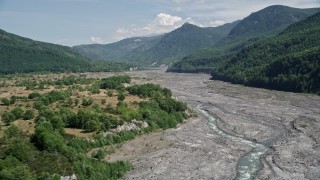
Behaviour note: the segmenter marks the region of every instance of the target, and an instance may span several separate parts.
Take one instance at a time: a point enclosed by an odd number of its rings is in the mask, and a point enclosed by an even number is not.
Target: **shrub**
[[[19,107],[17,107],[11,111],[12,113],[13,114],[14,114],[16,119],[19,119],[23,117],[24,113],[23,109]]]
[[[101,103],[102,105],[106,104],[106,99],[101,99]]]
[[[104,150],[100,149],[98,150],[94,152],[93,152],[91,156],[93,157],[91,158],[97,158],[95,159],[101,160],[105,158],[106,156],[106,154]]]
[[[46,122],[46,121],[38,125],[36,128],[34,136],[32,138],[32,142],[34,142],[36,146],[37,147],[41,150],[46,150],[50,152],[58,151],[59,152],[63,152],[65,148],[64,138],[63,138],[59,132],[54,131],[52,126],[50,122]]]
[[[108,96],[111,97],[113,96],[113,91],[111,90],[110,89],[107,93]]]
[[[105,78],[101,80],[100,88],[103,89],[116,89],[121,88],[121,86],[123,87],[122,83],[130,83],[131,81],[131,77],[129,76],[114,76],[106,78]]]
[[[15,120],[16,118],[14,114],[10,112],[5,112],[2,116],[2,120],[5,124],[9,124]]]
[[[10,104],[15,104],[17,99],[17,97],[16,96],[12,96],[10,99]]]
[[[125,99],[125,94],[123,93],[119,93],[117,99],[120,101],[124,101]]]
[[[10,100],[6,98],[2,98],[1,101],[3,104],[3,105],[8,106],[10,105]]]
[[[33,111],[31,110],[26,110],[23,116],[23,119],[26,120],[30,120],[34,118],[35,116]]]
[[[74,101],[75,105],[76,107],[79,103],[79,99],[75,99],[75,103]]]
[[[14,157],[13,156],[9,156],[2,160],[0,160],[0,179],[36,179],[32,174],[32,173],[29,167],[25,164],[24,164]]]
[[[82,105],[85,106],[90,106],[90,105],[94,103],[92,102],[94,102],[92,98],[87,98],[89,99],[85,98],[83,99],[82,100]]]
[[[31,93],[28,95],[28,99],[33,99],[37,98],[41,96],[41,94],[37,93]]]

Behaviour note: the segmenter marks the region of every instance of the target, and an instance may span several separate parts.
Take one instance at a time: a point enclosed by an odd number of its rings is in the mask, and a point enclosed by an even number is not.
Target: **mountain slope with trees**
[[[21,73],[41,71],[61,72],[65,72],[94,71],[102,71],[117,70],[128,69],[127,65],[115,63],[95,62],[91,62],[86,58],[76,53],[69,47],[42,42],[36,41],[13,34],[7,32],[3,30],[0,30],[0,73]]]
[[[82,45],[73,47],[74,50],[83,55],[94,60],[102,60],[122,62],[128,62],[132,64],[149,65],[154,63],[158,64],[169,63],[176,61],[189,54],[201,48],[210,47],[229,33],[229,32],[238,22],[237,20],[236,22],[227,24],[219,27],[202,28],[188,23],[186,23],[181,27],[169,33],[163,35],[152,37],[129,38],[115,43],[104,45]]]
[[[221,39],[227,35],[228,31],[217,29],[219,28],[203,28],[187,23],[184,24],[184,25],[177,29],[167,34],[162,38],[160,42],[141,55],[138,54],[130,60],[136,61],[140,61],[142,63],[148,62],[146,63],[150,64],[154,63],[161,64],[168,64],[176,61],[187,55],[200,49],[212,46]]]
[[[229,35],[242,35],[249,34],[250,36],[254,34],[267,33],[274,32],[278,33],[280,32],[289,25],[312,15],[319,12],[319,8],[303,9],[294,8],[280,5],[273,5],[275,6],[270,6],[263,9],[250,15],[242,20],[234,29],[232,29]]]
[[[318,13],[304,20],[291,25],[278,35],[249,45],[243,48],[237,53],[230,58],[230,60],[218,69],[213,70],[212,77],[214,79],[232,82],[256,87],[260,87],[279,90],[298,92],[310,92],[320,94],[320,13]]]
[[[168,71],[179,72],[209,72],[230,57],[249,44],[259,41],[267,37],[274,36],[283,30],[289,25],[304,19],[320,11],[320,8],[300,9],[277,5],[273,6],[270,6],[252,14],[245,18],[236,25],[230,32],[227,36],[215,44],[213,48],[202,49],[190,55],[185,57],[181,60],[170,67]]]
[[[144,52],[146,50],[158,43],[163,35],[159,35],[161,36],[147,37],[140,37],[128,38],[114,43],[102,45],[103,44],[94,44],[84,45],[74,46],[73,49],[80,54],[94,60],[120,61],[125,61],[126,57],[125,58],[126,54],[132,51]]]

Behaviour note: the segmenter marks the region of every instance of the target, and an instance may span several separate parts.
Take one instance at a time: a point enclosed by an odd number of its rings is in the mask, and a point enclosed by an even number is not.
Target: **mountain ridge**
[[[120,70],[122,67],[129,68],[124,65],[111,63],[93,62],[89,61],[88,59],[73,51],[73,49],[69,47],[45,42],[37,41],[10,33],[0,29],[0,73],[8,74],[15,73],[24,73],[41,71],[62,72],[104,71],[107,70],[116,69]]]
[[[229,35],[257,34],[266,32],[267,31],[274,31],[277,33],[282,30],[289,25],[295,22],[302,20],[311,15],[319,12],[319,8],[312,8],[302,9],[296,8],[280,5],[273,5],[265,8],[257,12],[252,13],[241,21],[239,24],[230,31]]]
[[[318,13],[304,20],[295,23],[286,28],[284,31],[277,35],[249,45],[243,48],[217,69],[213,70],[212,75],[213,79],[226,81],[234,83],[257,87],[286,91],[316,93],[320,95],[320,13]]]
[[[152,64],[156,62],[160,63],[169,63],[178,59],[184,56],[194,50],[204,48],[212,45],[220,39],[228,34],[229,32],[238,22],[233,23],[229,23],[218,27],[214,27],[202,28],[192,24],[188,23],[183,24],[181,27],[174,30],[168,33],[161,35],[153,37],[139,37],[149,39],[148,43],[141,42],[140,46],[132,49],[121,50],[121,43],[129,40],[133,38],[125,39],[121,41],[109,44],[103,45],[85,45],[75,46],[72,48],[79,53],[92,59],[112,60],[112,57],[117,61],[134,63],[148,65]],[[99,57],[94,57],[95,53],[95,48],[91,49],[89,47],[99,47],[97,51],[103,51],[97,56]],[[111,44],[118,47],[115,49],[110,48]],[[115,52],[121,54],[121,56],[114,56]],[[108,55],[102,55],[105,53],[111,53]],[[86,51],[92,51],[90,52],[84,52]]]
[[[301,9],[278,5],[277,5],[267,7],[248,16],[239,22],[230,32],[227,36],[215,44],[214,47],[203,50],[198,51],[188,56],[184,57],[179,61],[173,64],[168,70],[174,72],[203,72],[207,73],[209,72],[225,60],[229,56],[231,56],[239,50],[248,44],[250,44],[265,38],[273,36],[279,33],[287,27],[290,23],[299,21],[295,18],[295,21],[291,20],[293,13],[295,15],[293,17],[300,17],[302,20],[315,13],[320,11],[320,8]],[[274,18],[280,14],[281,14],[281,17],[286,16],[288,21],[278,21],[281,23],[275,23],[275,25],[267,31],[265,24],[271,24],[267,23],[272,20],[276,21],[278,20]],[[255,17],[260,17],[257,19],[263,19],[262,26],[258,26],[246,32],[242,32],[243,26],[249,24],[248,28],[255,25],[253,22]],[[272,13],[276,10],[277,14]],[[269,16],[270,12],[273,16]],[[264,18],[260,18],[263,14]]]

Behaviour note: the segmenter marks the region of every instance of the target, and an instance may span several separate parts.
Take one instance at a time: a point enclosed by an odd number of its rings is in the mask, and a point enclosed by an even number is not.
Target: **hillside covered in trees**
[[[126,62],[132,64],[136,64],[144,66],[149,66],[153,64],[158,65],[165,64],[169,64],[178,60],[187,55],[200,49],[213,46],[217,42],[226,36],[233,27],[237,25],[238,21],[217,27],[199,27],[190,23],[186,23],[171,32],[162,35],[151,37],[138,37],[125,39],[114,43],[103,45],[95,44],[74,46],[73,49],[82,55],[94,60],[101,60],[121,62]]]
[[[213,70],[212,77],[214,79],[232,82],[256,87],[260,87],[279,90],[298,92],[310,92],[320,94],[320,13],[318,13],[304,20],[291,25],[278,35],[248,45],[235,54],[224,64],[218,68]]]
[[[119,71],[129,69],[129,66],[124,64],[118,63],[94,62],[89,61],[88,59],[76,53],[69,47],[36,41],[22,37],[0,30],[0,73],[4,74],[13,73],[21,73],[41,71],[62,72],[73,72],[96,71]]]
[[[1,76],[0,92],[11,92],[1,96],[0,111],[1,122],[0,137],[0,179],[24,179],[28,180],[43,179],[59,179],[63,176],[75,175],[78,180],[97,179],[120,179],[131,167],[131,163],[124,161],[108,162],[106,157],[112,153],[106,150],[109,146],[118,145],[125,141],[133,139],[139,135],[163,129],[174,128],[188,117],[186,113],[187,108],[186,104],[172,98],[171,90],[152,84],[135,85],[131,83],[132,79],[128,76],[114,76],[101,79],[88,78],[84,75],[70,75],[50,74],[40,75],[25,74]],[[20,91],[19,95],[13,95],[16,91]],[[124,84],[131,85],[126,88]]]
[[[270,6],[252,14],[242,20],[231,30],[227,36],[218,42],[211,48],[202,49],[192,54],[185,57],[181,60],[173,64],[168,70],[174,72],[201,72],[210,73],[212,69],[214,69],[225,62],[232,56],[243,49],[242,48],[251,44],[262,40],[265,38],[275,36],[291,24],[304,19],[320,11],[320,8],[303,9],[293,8],[285,6],[276,5],[274,6]]]

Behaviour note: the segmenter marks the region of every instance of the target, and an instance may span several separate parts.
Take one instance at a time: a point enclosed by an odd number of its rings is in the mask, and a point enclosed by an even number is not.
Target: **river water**
[[[208,119],[208,123],[211,129],[216,133],[220,135],[241,143],[248,145],[252,148],[251,151],[250,151],[240,158],[237,164],[237,175],[235,179],[238,180],[249,180],[254,179],[255,175],[256,175],[262,166],[261,165],[261,156],[269,150],[269,148],[268,147],[263,145],[263,144],[258,143],[230,134],[218,128],[218,127],[216,123],[216,119],[210,115],[207,111],[203,110],[199,105],[196,109]]]

